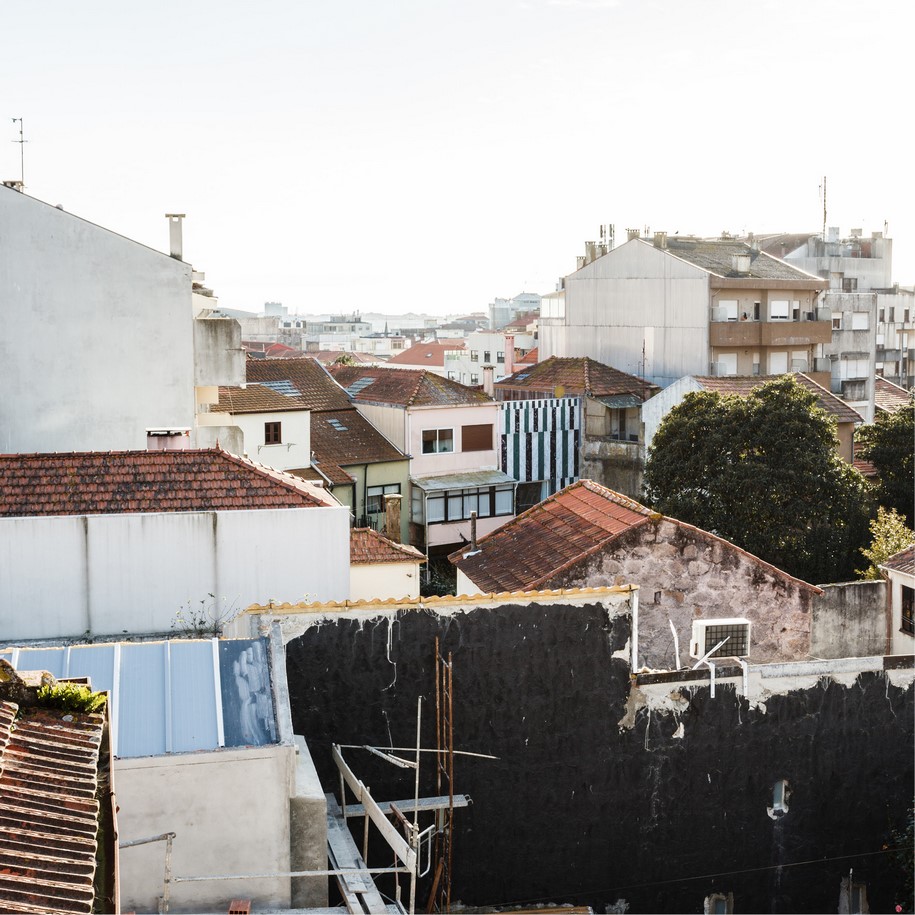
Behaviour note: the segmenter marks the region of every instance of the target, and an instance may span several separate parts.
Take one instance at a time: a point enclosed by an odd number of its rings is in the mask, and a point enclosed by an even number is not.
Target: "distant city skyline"
[[[0,180],[19,179],[19,117],[24,129],[25,192],[159,250],[169,250],[165,212],[185,212],[184,253],[227,308],[259,312],[271,300],[297,313],[367,312],[448,314],[481,311],[496,297],[551,292],[604,222],[615,224],[618,244],[629,227],[702,235],[822,230],[822,176],[828,179],[827,226],[887,232],[894,242],[894,281],[915,285],[915,209],[902,128],[902,87],[908,85],[908,10],[904,4],[766,0],[751,5],[712,0],[482,0],[396,3],[269,0],[264,3],[162,0],[152,12],[109,0],[53,1],[7,9],[0,79]]]

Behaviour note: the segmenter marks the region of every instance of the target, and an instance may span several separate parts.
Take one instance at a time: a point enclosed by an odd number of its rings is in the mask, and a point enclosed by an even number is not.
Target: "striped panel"
[[[578,480],[579,452],[581,433],[581,398],[544,398],[535,400],[509,401],[501,403],[503,432],[501,446],[502,470],[520,482],[545,481],[548,495]]]

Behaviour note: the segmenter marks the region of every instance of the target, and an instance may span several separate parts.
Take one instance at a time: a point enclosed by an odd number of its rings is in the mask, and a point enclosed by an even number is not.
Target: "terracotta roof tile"
[[[912,402],[913,397],[912,393],[878,375],[875,380],[875,406],[877,411],[892,413],[898,411]]]
[[[96,794],[98,783],[99,754],[104,728],[103,715],[25,708],[17,721],[18,705],[4,700],[0,705],[0,911],[90,913],[93,909],[99,806]]]
[[[881,564],[881,568],[904,573],[911,575],[915,575],[915,543],[900,551]]]
[[[436,342],[434,343],[418,343],[390,358],[386,364],[392,365],[427,366],[440,368],[444,367],[446,352],[464,348],[463,342],[457,345],[446,342]]]
[[[323,492],[290,475],[267,468],[218,449],[150,452],[143,451],[0,455],[0,517],[204,511],[310,507],[336,503]]]
[[[348,409],[351,405],[346,393],[335,382],[317,360],[306,356],[297,358],[279,359],[249,359],[246,364],[247,382],[276,386],[275,389],[296,394],[301,398],[302,405],[313,411]]]
[[[551,394],[561,385],[567,395],[600,397],[624,394],[635,394],[645,400],[659,389],[649,382],[586,357],[551,357],[532,366],[525,366],[510,376],[496,383],[496,389],[520,389]]]
[[[342,467],[360,464],[405,460],[407,456],[392,444],[367,420],[353,406],[346,410],[319,412],[311,415],[311,446],[319,464],[331,461]]]
[[[251,383],[244,388],[236,386],[219,386],[219,402],[210,409],[214,412],[226,412],[236,414],[267,412],[278,412],[307,409],[301,396],[284,394],[268,386],[257,383]]]
[[[351,564],[369,564],[414,561],[425,561],[425,555],[412,546],[403,544],[397,543],[370,528],[353,528],[350,536],[351,546]]]
[[[490,397],[479,389],[471,388],[428,371],[378,367],[331,366],[329,370],[337,382],[349,392],[355,402],[391,404],[401,406],[436,406],[465,405],[492,402]]]
[[[814,394],[817,398],[820,407],[836,418],[837,422],[863,423],[863,417],[844,401],[802,373],[792,373],[795,380]],[[745,397],[752,391],[764,384],[783,376],[777,375],[769,376],[722,376],[714,377],[696,376],[695,380],[706,390],[718,392],[722,394],[734,394]]]
[[[538,363],[539,359],[539,347],[534,347],[519,359],[515,360],[515,366],[522,365],[534,365]]]

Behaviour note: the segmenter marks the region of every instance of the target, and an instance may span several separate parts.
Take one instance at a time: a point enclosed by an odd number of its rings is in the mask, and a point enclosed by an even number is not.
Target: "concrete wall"
[[[671,409],[679,404],[688,392],[700,391],[700,387],[693,376],[686,376],[677,380],[642,404],[641,411],[641,416],[644,427],[644,434],[646,451],[650,447],[654,437],[661,423]]]
[[[626,372],[643,374],[640,369],[644,344],[646,367],[644,373],[649,380],[664,387],[686,374],[707,374],[709,362],[709,340],[708,333],[710,294],[708,273],[666,253],[637,238],[624,244],[565,278],[565,320],[561,332],[547,321],[541,324],[541,356],[588,356]]]
[[[654,668],[676,668],[674,644],[669,622],[673,622],[678,634],[681,666],[688,664],[692,621],[719,618],[747,618],[751,623],[750,659],[757,663],[805,658],[810,654],[811,604],[815,594],[800,582],[774,573],[771,567],[725,541],[694,528],[665,519],[635,528],[603,551],[587,558],[544,584],[542,588],[597,587],[631,583],[639,586],[639,664]]]
[[[396,447],[400,450],[409,453],[406,447],[406,430],[407,426],[406,411],[400,407],[366,404],[355,402],[356,409],[386,438]]]
[[[0,452],[146,449],[146,427],[192,428],[194,424],[195,353],[191,295],[191,266],[11,189],[0,187],[0,301],[4,304],[0,332],[0,360],[3,395],[0,399]],[[51,334],[58,345],[45,345]]]
[[[881,580],[821,585],[824,593],[814,599],[812,611],[810,654],[819,658],[838,658],[861,657],[883,654],[887,651],[886,600],[886,583]]]
[[[915,589],[915,575],[890,570],[887,586],[887,611],[889,618],[890,654],[906,655],[915,654],[915,636],[911,633],[902,631],[902,585]]]
[[[343,506],[276,510],[22,518],[0,519],[0,630],[7,639],[34,639],[169,631],[177,612],[214,594],[220,607],[241,609],[250,604],[270,600],[345,599],[349,592],[349,516]]]
[[[243,385],[246,379],[245,362],[245,353],[241,346],[241,331],[239,323],[233,319],[223,317],[219,318],[198,318],[194,320],[193,329],[195,368],[195,386]]]
[[[234,750],[115,760],[115,784],[118,806],[119,840],[123,842],[175,831],[171,867],[173,877],[236,874],[276,873],[290,870],[290,796],[294,793],[295,747],[281,745]],[[290,878],[171,883],[171,912],[225,911],[229,900],[235,897],[256,899],[259,906],[286,908],[290,906]],[[120,850],[121,910],[154,913],[163,890],[165,843],[154,843]]]
[[[393,562],[368,564],[364,563],[351,565],[350,590],[350,600],[395,599],[410,599],[419,597],[420,583],[420,563],[407,561],[402,563]]]

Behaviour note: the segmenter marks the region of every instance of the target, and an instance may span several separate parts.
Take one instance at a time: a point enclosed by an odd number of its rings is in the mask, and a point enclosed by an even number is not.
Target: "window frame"
[[[392,494],[401,495],[401,484],[398,483],[367,486],[365,494],[365,503],[364,510],[366,515],[375,514],[385,514],[385,509],[384,495]],[[370,500],[380,497],[380,508],[374,511],[369,507],[372,503]]]
[[[421,432],[421,447],[423,455],[454,453],[454,434],[455,430],[452,426],[432,429],[423,429]],[[427,441],[426,436],[430,433],[435,434],[434,447],[427,449]],[[447,448],[439,447],[442,442],[442,433],[448,433],[448,440],[451,446]]]
[[[915,589],[901,583],[900,602],[901,617],[900,620],[900,631],[910,634],[915,635]]]
[[[282,444],[282,421],[269,421],[264,423],[264,445],[273,445]]]
[[[478,518],[502,517],[514,514],[515,508],[515,488],[513,484],[494,484],[489,486],[442,490],[426,493],[425,519],[427,524],[455,523],[470,520],[470,513],[476,510]],[[430,512],[430,504],[442,507],[440,512]],[[510,498],[506,508],[504,495],[507,491]],[[483,499],[487,504],[481,506]]]

